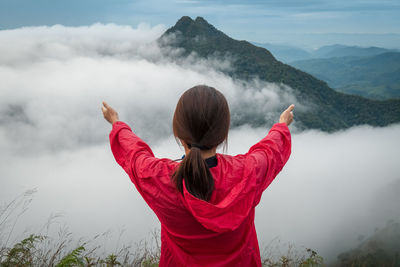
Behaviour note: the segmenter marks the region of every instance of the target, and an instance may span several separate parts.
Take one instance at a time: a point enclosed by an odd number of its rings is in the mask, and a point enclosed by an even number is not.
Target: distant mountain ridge
[[[400,50],[396,49],[389,49],[378,47],[365,47],[353,46],[341,45],[337,44],[333,45],[323,46],[315,50],[307,50],[293,46],[287,45],[274,44],[266,43],[252,43],[258,46],[268,49],[277,59],[285,63],[291,63],[295,61],[324,58],[343,57],[367,57],[374,56],[385,53],[390,52],[400,52]]]
[[[176,37],[174,42],[167,44],[173,47],[184,49],[182,56],[186,56],[194,52],[199,56],[206,58],[217,54],[234,56],[233,70],[225,71],[230,77],[246,80],[258,77],[262,80],[270,82],[283,83],[292,87],[297,98],[305,103],[311,102],[317,107],[312,110],[304,112],[296,111],[296,119],[306,128],[310,129],[314,128],[326,131],[333,131],[361,124],[368,124],[376,126],[381,126],[400,121],[400,100],[378,101],[370,100],[362,97],[335,92],[324,82],[308,74],[290,66],[277,61],[269,51],[263,48],[255,46],[247,41],[238,41],[231,38],[211,25],[203,17],[197,17],[194,21],[190,17],[184,16],[172,27],[167,30],[158,40],[160,44],[166,46],[165,42],[172,33]],[[255,125],[263,124],[262,118],[246,118],[246,120],[238,123],[249,123]]]
[[[387,52],[369,57],[342,57],[322,59],[312,59],[292,62],[291,65],[316,77],[327,82],[329,86],[343,92],[359,95],[372,98],[381,99],[400,98],[400,52]]]
[[[254,45],[264,48],[270,51],[276,59],[285,63],[289,63],[295,61],[304,60],[313,58],[313,56],[311,52],[304,49],[288,45],[281,44],[261,43],[253,42]]]
[[[368,57],[377,55],[389,52],[400,52],[394,49],[389,49],[377,47],[367,47],[351,46],[341,45],[335,44],[337,45],[324,46],[316,50],[313,54],[313,58],[323,58],[342,57],[346,57],[350,56],[357,57]]]

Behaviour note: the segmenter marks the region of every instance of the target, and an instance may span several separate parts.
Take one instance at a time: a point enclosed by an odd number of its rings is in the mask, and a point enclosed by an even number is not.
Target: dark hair
[[[184,179],[186,189],[194,196],[200,199],[208,201],[214,189],[214,181],[211,173],[205,161],[201,155],[200,150],[207,150],[216,147],[227,139],[230,122],[230,114],[228,104],[223,94],[214,88],[204,85],[199,85],[185,91],[178,101],[173,118],[173,131],[174,135],[186,143],[190,151],[183,159],[179,167],[172,176],[173,181],[180,192],[183,192],[183,181]]]

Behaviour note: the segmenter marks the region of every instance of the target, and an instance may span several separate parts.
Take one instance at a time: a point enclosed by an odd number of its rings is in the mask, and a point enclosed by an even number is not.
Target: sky
[[[187,15],[193,18],[201,16],[219,29],[235,39],[245,40],[262,43],[274,43],[289,44],[309,49],[313,49],[325,45],[338,44],[368,46],[377,46],[391,48],[400,48],[400,2],[396,0],[340,0],[336,1],[322,0],[255,0],[243,1],[235,0],[231,1],[223,0],[177,0],[173,1],[157,0],[82,0],[38,0],[34,1],[26,0],[1,0],[0,5],[0,28],[7,29],[28,26],[50,25],[59,24],[71,26],[91,25],[95,23],[111,23],[134,26],[144,23],[152,25],[163,25],[167,28],[173,26],[181,16]]]
[[[4,205],[27,190],[37,189],[24,215],[18,217],[18,211],[8,218],[8,225],[0,224],[0,243],[5,241],[2,237],[12,231],[11,240],[16,241],[33,232],[40,232],[49,217],[57,217],[54,224],[55,235],[61,225],[66,225],[76,238],[93,236],[111,229],[116,237],[119,228],[127,229],[122,242],[137,242],[148,237],[152,230],[160,228],[155,216],[140,196],[126,174],[115,161],[110,150],[108,136],[111,126],[102,118],[101,103],[104,99],[119,112],[120,119],[128,123],[139,137],[150,145],[157,157],[180,158],[184,152],[172,135],[172,115],[179,96],[187,89],[197,84],[205,84],[215,87],[226,96],[231,110],[232,122],[240,115],[265,117],[269,123],[263,127],[254,128],[248,125],[231,128],[228,139],[228,154],[244,153],[254,144],[264,137],[281,112],[291,103],[296,103],[295,111],[302,108],[302,103],[292,96],[290,87],[254,79],[249,81],[234,80],[218,70],[230,67],[230,62],[193,58],[175,60],[164,57],[154,40],[166,30],[162,25],[130,27],[113,24],[96,24],[89,26],[43,26],[0,31],[0,125],[0,203]],[[275,240],[293,244],[298,248],[312,248],[327,259],[334,259],[338,253],[357,245],[360,235],[369,236],[378,228],[383,228],[388,220],[399,220],[400,183],[398,158],[400,123],[379,129],[364,125],[330,134],[314,130],[301,132],[296,130],[296,120],[290,127],[293,145],[291,159],[265,193],[256,211],[256,226],[261,248]],[[0,223],[5,218],[0,211]]]

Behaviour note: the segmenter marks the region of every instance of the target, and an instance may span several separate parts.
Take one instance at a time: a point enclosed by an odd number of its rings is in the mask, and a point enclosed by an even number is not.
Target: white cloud
[[[36,152],[46,149],[71,148],[88,143],[98,143],[104,140],[105,125],[99,113],[101,101],[106,100],[119,111],[122,119],[134,123],[140,134],[152,141],[171,132],[170,127],[173,110],[180,95],[183,91],[197,84],[207,84],[215,87],[225,93],[231,105],[233,121],[256,117],[267,117],[271,123],[276,120],[281,109],[292,103],[297,103],[295,98],[290,95],[290,87],[257,81],[247,82],[234,81],[217,70],[229,67],[229,63],[213,59],[199,60],[192,56],[188,60],[177,63],[163,57],[158,46],[152,41],[160,35],[160,27],[149,28],[144,26],[135,29],[125,26],[95,24],[89,27],[80,27],[74,28],[61,26],[30,28],[25,28],[0,32],[0,73],[2,80],[0,87],[0,109],[3,135],[9,136],[6,145],[11,142],[17,148]]]

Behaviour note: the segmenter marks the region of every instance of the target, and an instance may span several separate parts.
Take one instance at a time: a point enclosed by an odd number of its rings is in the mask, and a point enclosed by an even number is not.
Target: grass
[[[154,267],[158,266],[161,251],[160,242],[160,232],[156,229],[150,234],[150,238],[141,241],[132,245],[125,245],[119,246],[111,253],[106,253],[105,249],[98,245],[94,245],[101,243],[101,238],[106,238],[110,235],[110,231],[95,236],[88,240],[81,238],[77,241],[72,238],[72,234],[67,227],[61,227],[58,231],[57,237],[51,237],[49,233],[54,221],[60,215],[52,215],[47,222],[37,234],[30,234],[20,241],[11,244],[10,240],[17,222],[21,216],[27,209],[32,200],[36,190],[30,190],[17,197],[9,203],[0,206],[0,267],[6,267],[17,266],[21,267],[40,266],[53,266],[58,267],[81,266],[100,266],[109,267],[116,266],[149,267]],[[314,250],[308,249],[298,250],[292,245],[286,245],[287,249],[283,254],[281,251],[282,246],[277,239],[263,249],[262,265],[268,267],[285,267],[298,266],[302,267],[315,266],[323,266],[323,259]],[[125,231],[121,230],[119,234],[119,241]]]

